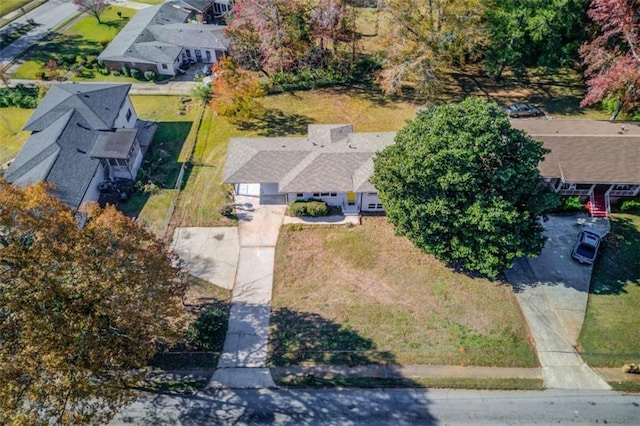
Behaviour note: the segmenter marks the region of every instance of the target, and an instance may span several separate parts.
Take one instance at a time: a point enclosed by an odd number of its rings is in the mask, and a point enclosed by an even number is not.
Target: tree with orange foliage
[[[184,312],[182,300],[186,290],[185,276],[163,244],[151,234],[111,206],[103,209],[93,204],[84,209],[84,226],[80,227],[76,216],[62,202],[50,195],[50,188],[41,183],[22,189],[0,180],[0,424],[103,424],[124,404],[132,400],[131,386],[142,377],[147,362],[159,349],[174,342],[184,334]]]
[[[218,114],[229,118],[233,121],[240,122],[250,120],[260,114],[263,110],[263,106],[257,98],[264,96],[264,91],[261,89],[260,84],[256,77],[249,72],[240,68],[229,56],[215,63],[212,69],[214,78],[212,82],[211,90],[213,98],[212,103],[213,108]]]

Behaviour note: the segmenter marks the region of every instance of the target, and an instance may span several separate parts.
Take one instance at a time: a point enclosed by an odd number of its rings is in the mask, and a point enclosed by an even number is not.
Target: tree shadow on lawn
[[[238,129],[248,131],[256,131],[260,136],[273,137],[277,137],[306,134],[308,125],[314,122],[312,118],[299,114],[287,114],[280,109],[272,108],[267,108],[262,115],[258,116],[246,121],[240,121],[236,123]]]
[[[151,183],[161,188],[168,189],[174,188],[182,165],[178,160],[180,153],[193,124],[191,121],[159,122],[158,127],[151,144],[144,157],[142,165],[137,175],[136,181],[143,185]],[[118,204],[119,208],[128,215],[134,217],[138,215],[145,205],[151,193],[142,191],[138,187],[136,193],[129,201]],[[183,185],[188,176],[183,176]]]
[[[612,230],[603,239],[599,251],[599,256],[593,271],[590,293],[601,295],[616,295],[626,293],[625,287],[629,285],[640,286],[640,232],[636,223],[625,217],[613,216],[611,220]]]
[[[231,303],[231,292],[218,287],[214,292],[210,290],[214,285],[193,275],[189,275],[190,288],[184,301],[184,306],[190,317],[190,331],[185,334],[184,338],[173,346],[162,350],[151,360],[150,366],[166,370],[211,370],[217,367],[218,359],[223,347],[226,334]]]
[[[271,312],[270,346],[268,364],[278,366],[288,366],[309,363],[321,365],[364,365],[379,364],[386,365],[395,363],[395,358],[393,354],[387,351],[378,351],[373,341],[359,335],[347,325],[334,322],[314,313],[302,312],[297,312],[287,308],[279,308]]]
[[[563,69],[550,69],[515,72],[496,81],[481,70],[470,69],[450,72],[451,81],[445,85],[445,94],[438,96],[441,101],[450,100],[460,101],[469,96],[480,96],[501,104],[509,104],[517,102],[528,102],[542,107],[543,111],[549,114],[580,115],[584,113],[580,103],[586,91],[584,84],[572,74]]]

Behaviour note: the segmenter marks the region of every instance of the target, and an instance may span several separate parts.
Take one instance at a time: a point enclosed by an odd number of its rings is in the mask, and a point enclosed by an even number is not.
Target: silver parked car
[[[601,237],[597,234],[590,231],[584,230],[580,232],[572,253],[572,257],[580,263],[589,264],[593,264],[596,257],[601,240]]]
[[[525,117],[536,117],[542,114],[541,110],[536,107],[529,104],[522,103],[518,103],[508,106],[506,109],[510,117],[514,118]]]

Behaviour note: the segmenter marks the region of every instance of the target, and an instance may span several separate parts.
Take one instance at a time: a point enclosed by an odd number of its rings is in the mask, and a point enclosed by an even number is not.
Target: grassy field
[[[349,364],[354,365],[376,363],[468,365],[487,366],[538,366],[519,308],[508,285],[467,276],[450,270],[440,262],[416,249],[407,239],[394,236],[392,227],[384,217],[364,217],[362,226],[348,227],[305,227],[300,230],[293,226],[283,228],[277,245],[271,323],[270,362],[274,365],[309,364]]]
[[[33,79],[37,73],[43,71],[46,63],[53,58],[97,56],[102,50],[101,40],[112,40],[115,36],[126,24],[131,16],[136,12],[132,9],[110,6],[101,16],[102,24],[98,24],[97,20],[92,16],[83,17],[77,22],[62,33],[58,33],[49,41],[42,43],[40,47],[35,49],[28,55],[28,59],[21,65],[13,76],[15,78]],[[110,80],[105,76],[99,75],[99,80]],[[123,19],[118,17],[117,12],[122,12]],[[117,81],[124,81],[122,77]]]
[[[640,215],[616,214],[611,219],[612,230],[604,239],[592,279],[585,320],[579,339],[584,358],[590,365],[604,367],[620,367],[626,363],[640,363]]]
[[[12,107],[0,108],[0,166],[14,157],[19,152],[30,133],[21,130],[34,110],[30,109],[24,109]]]
[[[0,17],[1,17],[13,11],[18,9],[31,1],[32,0],[3,0],[0,4]]]

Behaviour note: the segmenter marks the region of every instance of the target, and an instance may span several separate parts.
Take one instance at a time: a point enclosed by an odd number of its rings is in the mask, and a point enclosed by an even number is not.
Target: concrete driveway
[[[534,339],[542,369],[544,383],[546,388],[575,389],[609,389],[608,384],[588,367],[577,353],[575,348],[585,315],[592,270],[592,266],[580,264],[571,258],[571,253],[578,234],[583,229],[589,229],[603,236],[609,231],[610,225],[608,219],[590,218],[585,214],[561,216],[550,216],[548,221],[544,224],[548,240],[541,254],[536,258],[523,258],[516,261],[514,267],[506,272],[507,278],[513,286],[517,298]]]
[[[269,328],[275,252],[279,232],[287,205],[262,204],[259,197],[235,196],[240,246],[238,268],[232,298],[228,329],[218,366],[208,386],[214,388],[224,387],[239,388],[262,388],[275,386],[269,371],[266,367],[267,359],[268,332]]]

